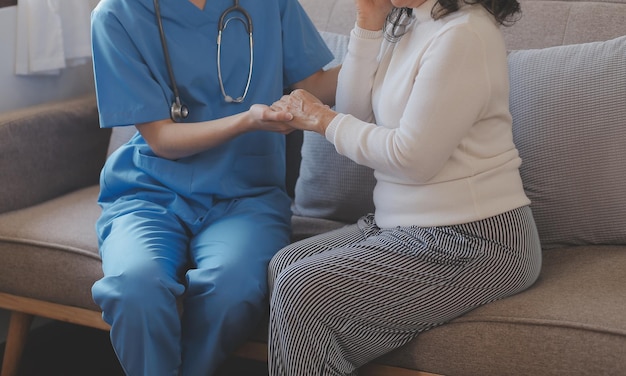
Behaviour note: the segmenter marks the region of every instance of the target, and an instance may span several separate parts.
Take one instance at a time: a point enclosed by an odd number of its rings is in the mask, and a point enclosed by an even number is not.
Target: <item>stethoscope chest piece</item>
[[[170,108],[170,117],[173,121],[178,122],[182,121],[188,117],[189,113],[188,107],[185,105],[180,103],[180,100],[178,96],[175,101],[172,104]]]

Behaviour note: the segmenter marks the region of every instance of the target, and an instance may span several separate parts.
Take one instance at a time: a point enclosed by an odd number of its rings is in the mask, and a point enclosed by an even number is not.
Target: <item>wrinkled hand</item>
[[[313,131],[325,136],[326,129],[332,120],[337,114],[335,111],[331,110],[329,106],[324,104],[312,94],[302,89],[297,89],[290,94],[284,96],[270,107],[277,112],[287,112],[291,114],[293,118],[287,123],[297,129]]]
[[[357,25],[363,29],[372,30],[380,30],[383,28],[385,20],[388,14],[392,10],[393,6],[390,0],[354,0],[357,11]]]
[[[272,108],[269,106],[261,104],[255,104],[250,107],[248,114],[252,119],[251,124],[254,124],[254,130],[259,130],[270,131],[285,134],[291,133],[294,129],[294,128],[286,123],[294,117],[288,112]]]

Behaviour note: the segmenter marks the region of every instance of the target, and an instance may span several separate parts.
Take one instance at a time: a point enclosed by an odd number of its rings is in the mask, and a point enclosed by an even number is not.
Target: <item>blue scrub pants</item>
[[[133,201],[104,209],[121,211],[99,227],[104,277],[93,285],[92,291],[95,302],[102,308],[104,320],[111,325],[111,338],[113,346],[125,372],[131,376],[176,376],[211,375],[234,349],[245,340],[257,324],[265,309],[267,290],[267,265],[272,256],[289,242],[289,204],[278,204],[276,199],[244,198],[231,201],[217,203],[202,217],[190,224],[160,206],[144,201]]]

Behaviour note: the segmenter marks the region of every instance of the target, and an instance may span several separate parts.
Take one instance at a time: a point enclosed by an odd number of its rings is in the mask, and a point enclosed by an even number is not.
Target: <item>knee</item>
[[[275,255],[270,261],[268,267],[268,276],[267,278],[270,291],[272,290],[278,275],[281,270],[279,260],[276,259]]]
[[[214,270],[192,269],[187,272],[187,290],[185,294],[185,300],[200,301],[207,305],[206,310],[213,311],[218,307],[223,311],[254,310],[259,310],[262,306],[266,299],[267,291],[266,273],[257,274],[249,273],[251,274],[242,273],[231,270],[218,272]]]
[[[105,313],[117,310],[123,310],[128,313],[145,311],[149,311],[164,304],[175,304],[176,297],[183,293],[184,287],[164,272],[155,267],[145,265],[127,269],[115,275],[106,275],[92,285],[92,297]]]
[[[238,281],[231,283],[222,284],[219,296],[220,303],[227,307],[249,306],[253,310],[257,310],[266,302],[267,292],[267,286],[265,274],[262,279],[250,278],[239,276]]]
[[[279,274],[292,263],[296,261],[292,255],[292,253],[290,250],[291,246],[287,246],[274,255],[270,261],[268,267],[268,284],[271,290],[272,289]]]
[[[327,280],[325,276],[315,271],[314,265],[309,265],[310,268],[306,267],[301,267],[296,264],[284,269],[277,274],[272,291],[272,304],[283,304],[294,307],[307,307],[311,308],[311,303],[315,301],[320,296],[330,292],[330,286],[327,285]]]

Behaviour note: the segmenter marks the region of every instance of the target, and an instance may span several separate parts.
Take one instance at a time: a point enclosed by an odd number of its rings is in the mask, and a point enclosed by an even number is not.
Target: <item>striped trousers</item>
[[[530,207],[523,207],[483,220],[454,226],[377,228],[373,215],[364,216],[356,224],[294,243],[278,252],[269,264],[270,306],[269,335],[269,367],[271,376],[356,375],[360,366],[408,342],[421,332],[443,324],[479,306],[520,292],[532,285],[539,275],[541,264],[541,247]]]

